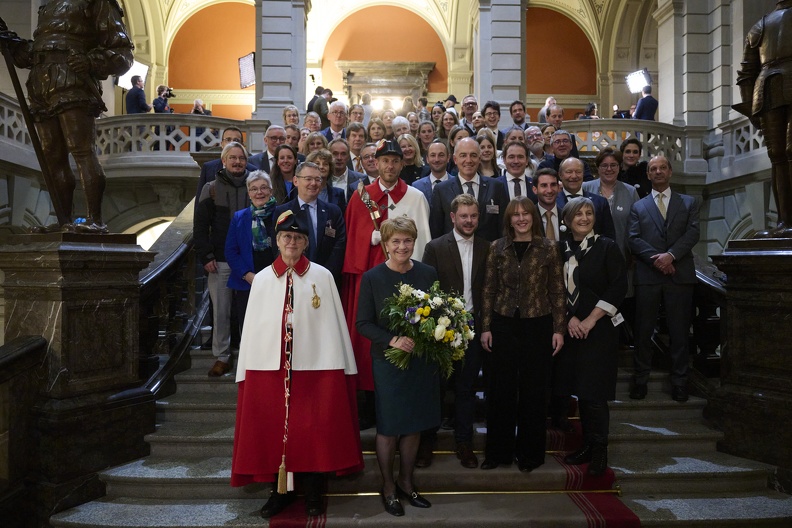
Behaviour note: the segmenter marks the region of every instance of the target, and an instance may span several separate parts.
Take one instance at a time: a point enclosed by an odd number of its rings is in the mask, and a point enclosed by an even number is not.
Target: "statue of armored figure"
[[[734,109],[750,118],[753,125],[762,130],[772,169],[772,187],[778,214],[778,223],[776,228],[757,233],[757,238],[792,238],[792,0],[777,1],[776,9],[764,16],[752,27],[746,38],[743,58],[737,80],[741,95],[742,103],[734,105]]]
[[[4,53],[16,67],[30,69],[27,86],[30,109],[43,154],[39,159],[59,223],[39,228],[38,232],[69,231],[89,233],[107,233],[107,228],[102,219],[101,205],[105,186],[105,175],[97,157],[95,145],[96,133],[95,119],[107,109],[102,100],[101,81],[112,75],[122,75],[132,66],[134,46],[123,22],[123,12],[117,0],[49,0],[39,10],[37,27],[31,40],[21,39],[0,23],[0,38],[5,49]],[[68,160],[69,153],[74,159],[84,188],[86,207],[86,223],[74,224],[73,200],[76,181]]]

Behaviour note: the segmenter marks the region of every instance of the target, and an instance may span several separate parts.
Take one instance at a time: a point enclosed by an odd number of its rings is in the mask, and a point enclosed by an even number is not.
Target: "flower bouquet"
[[[429,360],[438,364],[444,376],[448,378],[453,370],[453,362],[463,359],[468,343],[474,336],[472,315],[464,309],[464,301],[459,297],[443,292],[436,280],[427,293],[407,284],[399,283],[398,293],[385,300],[382,316],[388,319],[389,330],[397,334],[412,338],[415,343],[413,352],[409,353],[397,348],[390,348],[385,351],[385,355],[388,360],[402,370],[407,369],[412,356],[420,357],[426,355]]]

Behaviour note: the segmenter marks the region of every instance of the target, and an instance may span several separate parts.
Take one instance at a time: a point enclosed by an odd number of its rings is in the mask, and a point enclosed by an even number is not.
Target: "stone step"
[[[610,429],[610,444],[613,451],[627,454],[658,453],[676,454],[680,456],[715,450],[716,443],[723,435],[701,423],[684,420],[669,421],[658,427],[651,421],[639,421],[622,422],[613,420]],[[233,444],[234,426],[230,424],[166,422],[158,425],[156,432],[145,436],[151,447],[151,455],[161,457],[184,457],[231,456]],[[455,448],[454,432],[440,429],[437,436],[436,452],[452,452]],[[480,423],[474,425],[473,447],[476,452],[483,452],[486,439],[486,424]],[[564,441],[564,434],[549,428],[547,448],[550,452],[559,450]],[[363,451],[374,452],[375,428],[360,432]]]
[[[766,488],[771,468],[765,464],[712,450],[689,455],[657,453],[634,454],[621,452],[614,449],[609,449],[609,464],[616,475],[623,494],[630,497],[669,494],[676,496],[748,492]]]
[[[161,458],[151,456],[101,472],[100,478],[107,484],[107,497],[129,497],[157,499],[242,498],[254,496],[262,498],[267,496],[270,485],[256,484],[241,488],[230,487],[231,457],[215,457],[200,459],[178,458]],[[429,491],[458,492],[565,491],[567,481],[567,471],[555,457],[547,455],[545,464],[529,474],[519,472],[514,466],[485,471],[480,469],[468,469],[461,467],[454,454],[437,455],[431,467],[416,470],[414,478],[419,489]],[[364,455],[365,468],[362,472],[354,475],[328,479],[328,490],[332,493],[346,493],[377,492],[382,485],[375,455]]]
[[[392,526],[443,527],[474,526],[508,528],[584,528],[590,525],[568,494],[541,494],[436,495],[426,494],[433,504],[432,508],[421,510],[405,505],[406,515],[402,518],[395,518],[384,512],[379,496],[328,497],[326,516],[320,517],[317,526],[337,527],[388,527]],[[178,500],[121,498],[112,500],[104,499],[85,504],[53,516],[50,521],[54,528],[213,528],[222,526],[249,527],[267,525],[258,514],[264,500],[257,498],[218,500]],[[622,502],[637,514],[643,527],[700,528],[756,527],[787,528],[792,524],[792,498],[780,493],[768,491],[759,493],[710,497],[682,498],[647,497],[623,498]],[[300,504],[296,503],[280,516],[299,511]]]

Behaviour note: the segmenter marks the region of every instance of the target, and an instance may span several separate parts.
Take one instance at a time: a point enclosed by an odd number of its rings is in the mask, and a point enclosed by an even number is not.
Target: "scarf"
[[[267,203],[263,207],[257,208],[251,204],[250,208],[252,215],[252,243],[254,251],[263,251],[271,248],[271,238],[266,230],[265,220],[271,216],[273,210],[277,203],[275,197],[271,196]]]
[[[591,231],[584,239],[578,247],[574,250],[570,241],[566,241],[564,254],[565,258],[564,270],[564,274],[567,291],[567,302],[570,312],[574,313],[579,300],[579,269],[578,271],[579,262],[588,252],[599,237]]]

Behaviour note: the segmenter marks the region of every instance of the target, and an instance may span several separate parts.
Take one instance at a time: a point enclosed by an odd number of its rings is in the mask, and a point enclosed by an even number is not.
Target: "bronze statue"
[[[0,21],[0,36],[6,57],[17,67],[30,69],[27,86],[30,103],[29,113],[35,123],[35,130],[30,130],[31,136],[38,135],[42,152],[39,159],[58,221],[55,225],[38,228],[39,233],[59,230],[92,233],[107,233],[107,228],[102,219],[101,204],[105,186],[105,175],[96,155],[95,142],[96,135],[95,118],[108,109],[103,104],[100,81],[111,75],[122,75],[132,66],[134,46],[122,21],[123,11],[116,0],[49,0],[39,11],[38,24],[31,41],[19,38]],[[74,224],[72,215],[75,178],[69,164],[69,152],[76,163],[84,189],[87,209],[86,223]],[[18,93],[20,104],[24,106],[24,97]],[[16,71],[9,65],[13,77]]]
[[[757,233],[757,238],[792,238],[792,0],[777,1],[776,9],[765,16],[752,27],[746,38],[743,59],[737,80],[743,103],[732,106],[735,110],[749,117],[753,125],[762,130],[772,168],[772,184],[779,220],[776,228]]]

